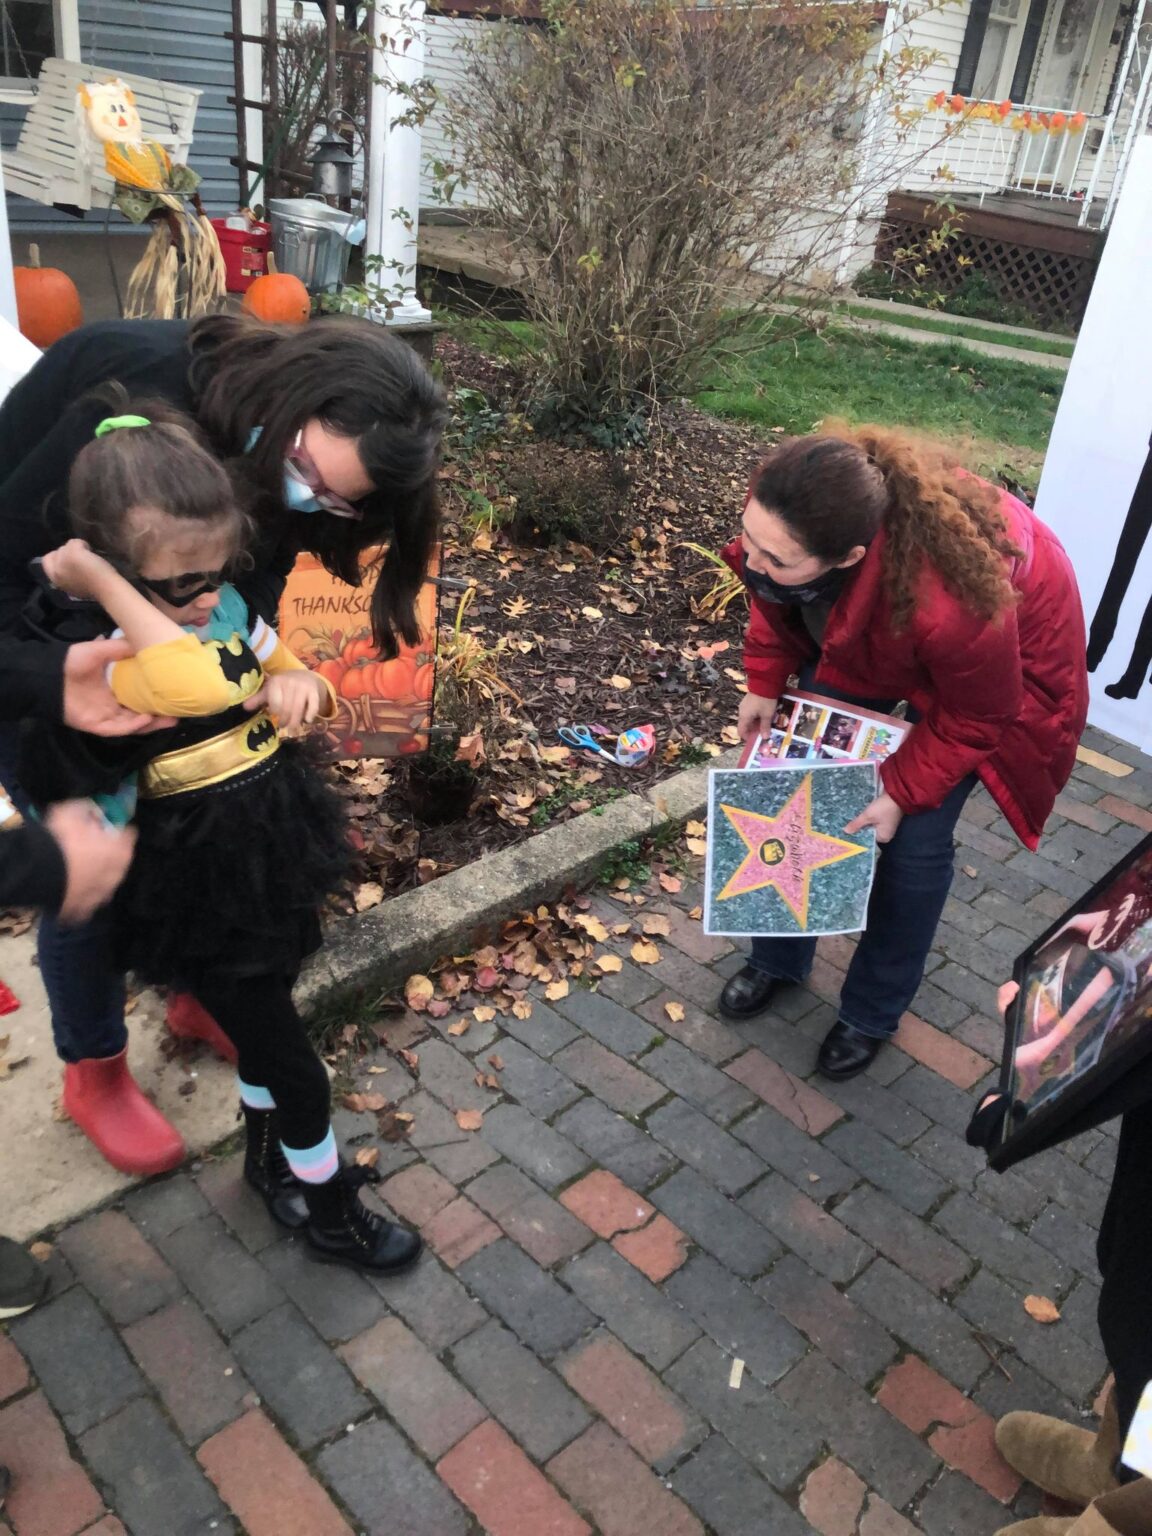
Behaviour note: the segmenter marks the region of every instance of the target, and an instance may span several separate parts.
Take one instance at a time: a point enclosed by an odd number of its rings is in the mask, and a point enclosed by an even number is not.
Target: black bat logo
[[[268,743],[274,741],[277,735],[276,727],[270,717],[262,716],[257,718],[249,728],[246,735],[245,744],[246,750],[256,756]]]
[[[222,675],[233,688],[238,699],[244,698],[257,689],[262,679],[262,672],[259,662],[249,646],[239,634],[234,634],[228,642],[218,641],[207,642],[215,649]]]

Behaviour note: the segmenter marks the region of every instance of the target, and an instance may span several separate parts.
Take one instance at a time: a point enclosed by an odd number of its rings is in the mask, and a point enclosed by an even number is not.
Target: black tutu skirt
[[[352,860],[343,801],[319,770],[312,748],[287,740],[273,756],[248,773],[204,789],[139,802],[136,818],[138,842],[131,869],[114,902],[119,966],[148,983],[192,989],[199,979],[254,975],[292,975],[321,941],[318,907],[347,883]]]

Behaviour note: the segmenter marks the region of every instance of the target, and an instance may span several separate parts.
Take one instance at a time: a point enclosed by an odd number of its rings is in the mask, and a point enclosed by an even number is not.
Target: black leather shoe
[[[726,983],[719,998],[718,1009],[723,1016],[737,1020],[748,1019],[761,1013],[769,1007],[778,989],[792,984],[769,975],[750,965],[746,965]]]
[[[821,1045],[817,1061],[817,1069],[820,1074],[833,1080],[846,1080],[864,1072],[874,1059],[885,1042],[883,1038],[864,1034],[841,1020],[832,1026]]]

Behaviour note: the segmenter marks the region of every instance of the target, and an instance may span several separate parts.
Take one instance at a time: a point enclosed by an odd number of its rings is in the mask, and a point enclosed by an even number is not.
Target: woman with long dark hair
[[[416,600],[437,535],[439,445],[447,417],[443,392],[411,347],[368,321],[332,317],[299,327],[273,327],[243,316],[216,316],[196,321],[113,321],[86,326],[57,342],[11,392],[0,409],[0,634],[24,635],[22,681],[37,696],[39,714],[60,718],[66,647],[29,631],[26,611],[37,590],[31,563],[69,536],[67,488],[72,462],[110,412],[107,385],[178,407],[196,420],[257,527],[250,568],[236,583],[254,613],[273,623],[285,580],[299,551],[312,552],[340,578],[359,584],[361,553],[381,543],[388,546],[370,598],[372,627],[383,655],[417,638]],[[98,913],[92,923],[68,928],[43,921],[38,943],[57,1049],[65,1063],[121,1060],[115,1077],[101,1073],[102,1094],[84,1107],[82,1129],[124,1171],[150,1173],[176,1165],[185,1152],[180,1136],[139,1091],[125,1064],[124,982],[111,963],[107,924]],[[172,1020],[229,1052],[208,1016],[185,1006]],[[19,798],[14,739],[0,734],[0,780]],[[129,1143],[111,1127],[133,1126]]]
[[[836,1080],[864,1071],[909,1008],[919,986],[953,876],[955,825],[969,793],[982,781],[1024,846],[1033,849],[1072,766],[1087,707],[1083,617],[1074,575],[1060,543],[1023,503],[958,467],[945,452],[895,430],[867,426],[784,442],[766,457],[753,479],[743,513],[743,534],[723,554],[748,587],[751,613],[744,654],[748,690],[737,717],[742,736],[767,733],[789,679],[819,694],[887,711],[906,700],[914,726],[905,743],[880,766],[881,794],[847,830],[873,827],[880,850],[867,921],[842,988],[838,1018],[819,1049],[818,1070]],[[754,938],[748,963],[722,990],[719,1011],[735,1019],[751,1018],[769,1008],[779,987],[803,983],[812,965],[815,939]]]

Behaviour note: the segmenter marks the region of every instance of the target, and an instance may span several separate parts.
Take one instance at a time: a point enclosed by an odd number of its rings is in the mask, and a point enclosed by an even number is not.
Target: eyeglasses
[[[359,520],[362,516],[361,509],[329,489],[303,443],[303,428],[294,439],[285,461],[285,472],[294,480],[308,489],[322,508],[334,516]]]
[[[184,608],[206,593],[218,591],[228,578],[224,570],[207,572],[191,572],[168,578],[151,579],[141,576],[136,577],[137,582],[174,608]]]

